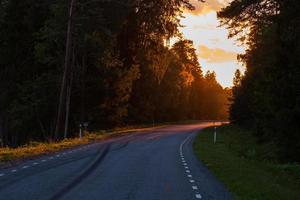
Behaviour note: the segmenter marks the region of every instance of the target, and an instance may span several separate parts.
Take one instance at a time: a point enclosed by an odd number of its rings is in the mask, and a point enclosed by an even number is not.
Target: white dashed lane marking
[[[24,169],[25,169],[29,167],[30,166],[26,166],[26,165],[21,168]]]
[[[0,176],[1,177],[5,175],[6,174],[1,173]]]
[[[17,170],[15,169],[10,171],[13,173],[17,172]]]
[[[191,171],[189,169],[188,164],[187,164],[183,154],[183,145],[190,139],[192,135],[191,135],[187,137],[180,145],[179,151],[183,166],[185,169],[186,174],[187,172],[187,177],[189,178],[189,182],[191,183],[195,183],[195,180],[191,179],[192,178]],[[202,199],[202,197],[200,193],[199,195],[198,188],[196,185],[192,185],[193,192],[194,190],[195,192],[195,198],[198,199]]]

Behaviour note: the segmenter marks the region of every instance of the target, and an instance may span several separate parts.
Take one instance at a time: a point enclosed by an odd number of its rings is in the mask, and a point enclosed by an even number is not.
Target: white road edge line
[[[191,135],[189,135],[180,145],[180,150],[179,148],[180,154],[183,154],[183,146],[187,141],[189,139],[193,136]]]

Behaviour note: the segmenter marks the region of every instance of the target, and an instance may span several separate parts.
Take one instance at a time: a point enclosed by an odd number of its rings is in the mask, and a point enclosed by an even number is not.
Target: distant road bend
[[[0,200],[49,200],[54,199],[81,200],[85,199],[92,200],[186,200],[200,199],[209,200],[223,200],[232,199],[230,194],[220,182],[209,172],[205,166],[195,158],[192,148],[192,141],[198,131],[212,124],[207,122],[189,125],[174,125],[142,132],[136,133],[102,142],[82,146],[32,160],[25,161],[15,166],[0,169]]]

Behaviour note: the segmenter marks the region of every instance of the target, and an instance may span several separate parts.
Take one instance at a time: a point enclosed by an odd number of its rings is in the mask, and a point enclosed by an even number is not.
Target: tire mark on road
[[[110,145],[109,143],[105,148],[104,150],[94,162],[82,173],[69,184],[62,189],[50,198],[50,200],[56,200],[63,197],[65,195],[78,185],[94,171],[99,165],[105,157],[109,151]]]

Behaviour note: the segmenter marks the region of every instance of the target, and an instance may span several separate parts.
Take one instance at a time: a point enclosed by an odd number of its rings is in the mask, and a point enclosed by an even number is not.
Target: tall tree
[[[239,86],[235,88],[234,97],[234,101],[231,110],[231,117],[241,124],[247,123],[253,125],[257,136],[260,141],[276,144],[278,148],[278,156],[283,159],[299,161],[300,146],[299,125],[298,121],[299,119],[299,57],[299,16],[300,6],[299,1],[293,0],[284,1],[280,0],[256,1],[249,0],[241,1],[231,1],[229,6],[223,9],[218,15],[222,22],[230,31],[230,36],[238,36],[240,40],[246,43],[248,47],[247,53],[239,57],[246,65],[247,69],[243,78]]]

